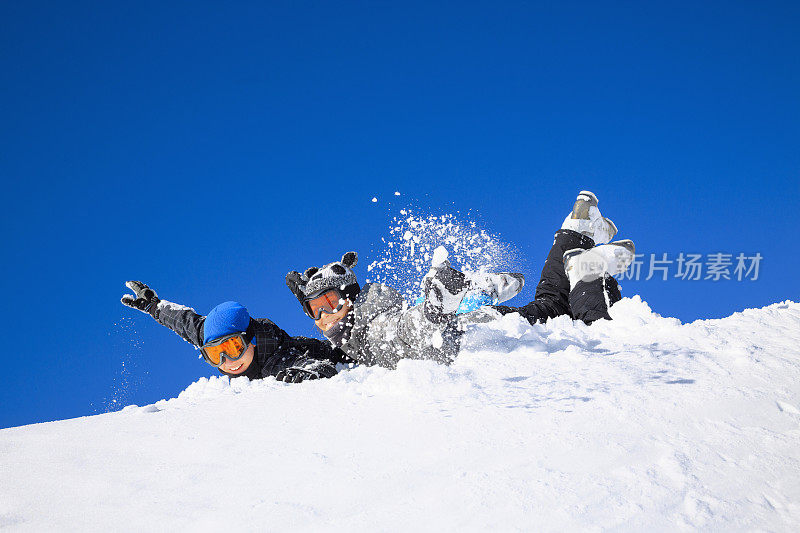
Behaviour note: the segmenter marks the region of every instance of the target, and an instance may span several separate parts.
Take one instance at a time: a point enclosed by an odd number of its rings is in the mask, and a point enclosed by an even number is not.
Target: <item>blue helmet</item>
[[[208,314],[205,320],[203,330],[203,340],[204,344],[224,336],[236,333],[246,332],[250,323],[250,316],[246,308],[237,302],[229,301],[215,306]]]

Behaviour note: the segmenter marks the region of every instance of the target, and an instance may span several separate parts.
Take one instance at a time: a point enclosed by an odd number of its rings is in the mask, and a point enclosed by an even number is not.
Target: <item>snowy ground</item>
[[[116,413],[0,430],[0,526],[16,531],[77,530],[272,530],[410,531],[735,530],[800,531],[800,304],[789,302],[736,314],[728,318],[684,324],[654,314],[637,298],[623,300],[612,309],[615,320],[587,327],[562,318],[533,328],[514,315],[471,332],[468,346],[451,368],[424,362],[405,362],[395,371],[358,367],[329,380],[292,385],[275,382],[217,379],[197,381],[175,399]]]

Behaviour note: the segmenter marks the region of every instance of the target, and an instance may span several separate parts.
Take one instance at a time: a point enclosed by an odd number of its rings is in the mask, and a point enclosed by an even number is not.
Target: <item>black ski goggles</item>
[[[247,349],[249,342],[246,333],[236,333],[216,339],[205,344],[200,349],[203,357],[208,364],[217,367],[221,366],[225,360],[235,361],[241,358]]]
[[[330,289],[314,297],[306,299],[303,303],[303,308],[306,314],[314,320],[319,320],[323,313],[332,314],[339,312],[344,306],[346,302],[346,297],[336,289]]]

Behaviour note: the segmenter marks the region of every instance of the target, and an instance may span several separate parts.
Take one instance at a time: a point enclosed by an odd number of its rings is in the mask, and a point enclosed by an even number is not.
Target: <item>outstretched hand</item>
[[[133,291],[135,295],[126,294],[122,296],[121,303],[127,306],[149,314],[154,317],[157,307],[160,300],[155,291],[150,288],[145,284],[139,281],[128,281],[124,284]]]

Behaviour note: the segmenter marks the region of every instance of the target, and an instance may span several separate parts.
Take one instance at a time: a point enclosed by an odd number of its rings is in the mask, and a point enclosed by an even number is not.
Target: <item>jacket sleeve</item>
[[[324,362],[335,370],[335,364],[350,362],[341,350],[335,349],[328,343],[316,339],[299,336],[292,337],[268,319],[256,319],[260,326],[257,332],[259,355],[261,362],[261,377],[276,376],[282,370],[293,367],[300,367],[313,366],[320,362]]]
[[[315,339],[303,337],[292,337],[291,342],[295,351],[303,354],[292,358],[287,358],[285,368],[290,369],[300,369],[314,374],[319,378],[329,378],[335,376],[338,372],[337,363],[342,363],[351,362],[342,351],[333,348],[327,343]]]
[[[335,348],[327,341],[322,341],[318,339],[299,336],[291,338],[294,345],[301,350],[302,350],[308,359],[317,360],[328,360],[335,364],[340,363],[344,364],[353,363],[354,361],[348,357],[342,350]]]
[[[196,313],[194,309],[161,299],[154,314],[154,318],[161,324],[167,327],[173,331],[186,341],[198,347],[202,346],[203,342],[203,326],[205,317]]]

